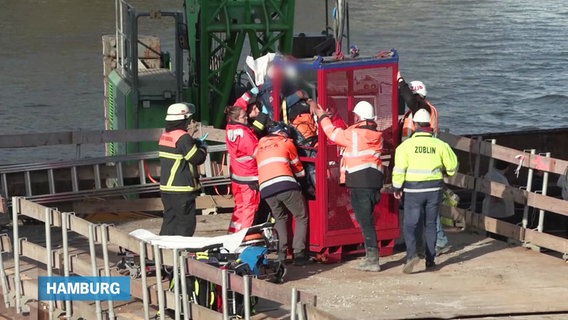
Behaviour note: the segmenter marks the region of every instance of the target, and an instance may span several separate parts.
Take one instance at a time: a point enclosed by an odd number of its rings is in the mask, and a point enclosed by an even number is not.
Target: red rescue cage
[[[396,51],[392,50],[378,57],[350,59],[339,61],[323,58],[308,61],[304,60],[295,61],[294,65],[299,75],[299,85],[325,109],[330,105],[334,105],[337,113],[348,126],[355,122],[352,111],[357,102],[365,100],[375,106],[378,128],[383,134],[383,151],[382,156],[385,178],[385,185],[391,183],[392,157],[398,141],[398,101],[396,76],[398,69],[398,57]],[[348,188],[339,185],[339,167],[342,149],[329,141],[320,126],[318,133],[317,153],[314,158],[306,157],[299,158],[303,163],[315,163],[315,199],[308,201],[309,218],[308,245],[310,252],[323,261],[340,261],[342,256],[364,252],[363,238],[351,207]],[[398,202],[391,193],[381,192],[381,199],[374,209],[375,227],[381,256],[392,255],[395,239],[399,237],[399,207]],[[279,103],[282,79],[275,77],[274,82],[273,99]],[[275,103],[274,115],[276,120],[282,119],[283,104]]]

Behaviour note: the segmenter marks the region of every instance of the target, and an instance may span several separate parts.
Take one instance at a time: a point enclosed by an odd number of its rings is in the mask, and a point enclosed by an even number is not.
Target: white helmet
[[[430,113],[425,109],[418,109],[413,115],[413,122],[422,123],[429,123],[430,121]]]
[[[368,120],[375,120],[374,108],[369,102],[365,101],[359,101],[355,106],[353,110],[353,113],[357,114],[361,119]]]
[[[411,81],[410,84],[410,88],[412,92],[419,95],[424,98],[425,96],[426,98],[427,92],[426,87],[423,82],[419,81]]]
[[[166,121],[175,121],[187,119],[193,114],[195,113],[196,109],[195,105],[188,103],[176,103],[169,106],[167,110],[167,114],[165,118]]]

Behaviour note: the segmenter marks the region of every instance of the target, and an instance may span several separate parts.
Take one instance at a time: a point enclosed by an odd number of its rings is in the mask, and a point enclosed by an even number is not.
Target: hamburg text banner
[[[60,300],[91,301],[105,301],[109,300],[116,301],[126,301],[130,300],[130,278],[125,276],[102,277],[60,276],[40,276],[38,280],[38,299],[41,301]]]

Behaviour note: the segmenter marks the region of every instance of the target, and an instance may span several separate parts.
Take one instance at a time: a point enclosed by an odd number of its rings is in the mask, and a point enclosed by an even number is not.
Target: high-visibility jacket
[[[273,135],[269,135],[260,139],[257,151],[256,158],[258,166],[260,191],[262,198],[266,198],[281,192],[300,188],[296,178],[300,178],[305,176],[305,172],[298,156],[297,151],[291,139],[290,139],[277,134]]]
[[[445,171],[450,176],[454,175],[457,170],[458,164],[457,158],[454,152],[448,144],[441,140],[432,136],[431,132],[415,132],[410,139],[406,140],[397,147],[395,153],[395,162],[392,175],[392,179],[393,187],[397,190],[403,188],[405,192],[424,192],[440,190],[443,185],[443,173]]]
[[[200,189],[199,178],[199,173],[196,167],[205,161],[207,153],[205,149],[198,147],[193,138],[184,130],[174,130],[169,132],[165,132],[160,136],[158,145],[161,169],[160,182],[160,191],[169,193],[186,192],[191,192]]]
[[[241,123],[229,122],[226,127],[226,145],[230,160],[229,168],[231,180],[237,183],[243,184],[256,183],[258,180],[258,172],[256,160],[254,156],[254,153],[258,145],[258,139],[252,130],[247,126]]]
[[[383,142],[382,133],[376,130],[376,123],[372,121],[361,121],[345,129],[334,127],[331,121],[328,117],[322,117],[320,124],[327,137],[336,144],[345,148],[340,165],[340,184],[344,183],[347,187],[380,189],[383,184],[383,175],[382,162],[380,158]]]
[[[268,127],[272,125],[273,123],[272,119],[266,114],[262,112],[261,112],[254,118],[249,118],[249,124],[252,128],[258,138],[259,138],[266,135]]]
[[[314,147],[317,143],[317,127],[312,115],[309,113],[303,113],[298,115],[291,121],[291,125],[295,128],[300,136],[296,142],[301,146],[309,146]]]
[[[403,120],[402,127],[401,132],[402,130],[401,142],[412,136],[412,135],[416,130],[412,117],[413,112],[410,110],[405,113]],[[425,103],[429,106],[430,110],[429,109],[430,117],[430,125],[434,132],[434,136],[437,136],[439,131],[438,124],[438,112],[436,108],[429,102],[425,100]]]

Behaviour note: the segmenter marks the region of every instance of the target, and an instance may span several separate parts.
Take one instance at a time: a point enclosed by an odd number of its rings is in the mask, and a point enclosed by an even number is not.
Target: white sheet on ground
[[[128,234],[153,245],[157,245],[162,248],[171,249],[201,249],[212,245],[221,244],[223,248],[232,253],[240,246],[247,232],[248,228],[235,233],[221,236],[211,237],[195,237],[173,236],[163,236],[157,235],[145,229],[136,229]]]

